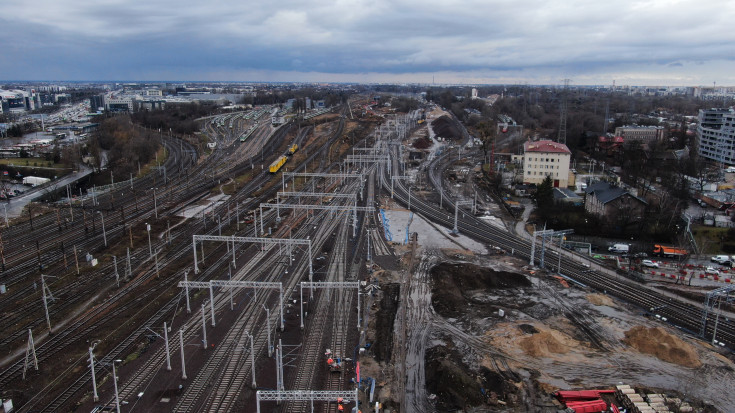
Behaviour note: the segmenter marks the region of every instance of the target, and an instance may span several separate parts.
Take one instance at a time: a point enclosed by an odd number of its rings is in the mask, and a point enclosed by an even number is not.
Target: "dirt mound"
[[[417,149],[427,149],[433,145],[432,141],[427,137],[422,137],[415,140],[414,141],[412,146]]]
[[[521,339],[519,344],[526,354],[535,357],[545,357],[552,353],[559,354],[566,354],[569,350],[569,346],[556,337],[555,335],[548,331],[544,331]]]
[[[586,297],[587,300],[594,305],[599,306],[607,306],[612,307],[614,304],[614,302],[609,296],[601,294],[588,294]]]
[[[513,406],[517,400],[518,389],[502,375],[481,365],[478,373],[462,361],[462,355],[456,350],[441,345],[427,350],[425,357],[425,376],[427,392],[436,395],[436,410],[441,412],[462,410],[466,411],[470,408],[487,404],[495,405],[500,400],[508,406]]]
[[[660,327],[649,328],[642,326],[636,326],[625,332],[625,338],[623,342],[643,353],[650,354],[661,360],[686,367],[695,368],[700,367],[702,364],[695,349],[689,344]]]
[[[437,137],[441,137],[446,139],[457,140],[461,139],[461,133],[459,129],[453,120],[447,115],[444,115],[432,121],[431,125],[434,132]]]
[[[520,274],[502,271],[498,271],[488,268],[466,263],[442,263],[431,269],[432,285],[432,304],[436,312],[447,318],[457,317],[469,311],[473,305],[484,311],[493,311],[494,307],[488,303],[473,297],[473,293],[479,290],[506,289],[531,286],[530,281],[524,276]]]

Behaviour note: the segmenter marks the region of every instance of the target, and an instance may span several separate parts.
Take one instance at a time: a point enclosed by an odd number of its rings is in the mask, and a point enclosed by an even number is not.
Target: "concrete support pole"
[[[284,320],[283,297],[283,285],[282,282],[279,288],[279,295],[280,315],[280,331],[284,331]]]
[[[187,277],[188,273],[186,271],[184,274],[185,287],[186,305],[187,309],[187,313],[191,313],[190,300],[189,293],[189,289],[187,281],[188,281]]]
[[[251,373],[252,379],[251,386],[252,390],[257,388],[256,379],[254,349],[254,342],[253,337],[251,334],[247,333],[247,335],[250,341],[250,349],[251,369]]]
[[[300,284],[300,329],[304,330],[304,321],[303,302],[303,286],[304,285]]]
[[[93,401],[98,402],[99,398],[97,390],[96,379],[94,364],[93,347],[89,347],[90,366],[93,390]]]
[[[205,304],[202,304],[201,307],[202,326],[203,336],[203,347],[206,351],[207,347],[206,328]]]
[[[260,206],[260,233],[263,234],[264,234],[263,223],[263,213],[262,206]]]
[[[264,304],[263,307],[265,309],[266,313],[267,334],[268,342],[268,357],[272,357],[273,352],[273,348],[271,332],[270,319],[270,311]]]
[[[118,289],[119,287],[119,275],[117,263],[116,256],[113,256],[113,261],[115,272],[116,282]]]
[[[112,366],[114,387],[115,395],[116,413],[120,413],[120,405],[118,388],[116,372],[116,361],[113,361]]]
[[[199,273],[197,256],[196,245],[196,240],[193,234],[192,239],[193,237],[192,245],[193,249],[194,265],[194,270],[195,274],[198,274]]]
[[[182,380],[186,380],[187,378],[185,364],[184,342],[183,337],[183,330],[181,329],[179,330],[180,352],[181,357],[182,375]]]
[[[209,287],[210,299],[211,323],[212,327],[216,327],[215,316],[214,302],[213,293],[213,287],[210,283]]]
[[[47,325],[49,332],[51,331],[51,327],[50,318],[48,310],[48,300],[46,292],[46,286],[45,282],[44,275],[41,275],[42,298]]]
[[[163,326],[164,334],[165,345],[166,359],[166,367],[167,371],[171,371],[172,369],[171,365],[170,352],[168,336],[168,329],[167,324],[168,323],[164,322],[164,328]]]

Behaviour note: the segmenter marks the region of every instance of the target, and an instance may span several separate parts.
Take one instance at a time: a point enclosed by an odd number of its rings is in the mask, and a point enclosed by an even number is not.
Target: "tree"
[[[483,121],[476,125],[476,128],[480,137],[482,144],[483,153],[487,162],[490,157],[489,152],[491,148],[492,142],[495,137],[495,128],[487,121]]]
[[[551,176],[548,174],[541,184],[537,185],[536,192],[533,199],[537,209],[537,211],[541,217],[546,218],[552,211],[554,205],[553,182]]]

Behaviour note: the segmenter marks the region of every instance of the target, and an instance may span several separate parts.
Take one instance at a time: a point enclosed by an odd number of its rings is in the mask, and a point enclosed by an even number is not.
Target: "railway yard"
[[[735,327],[727,307],[703,316],[702,303],[691,298],[700,293],[651,282],[643,285],[578,254],[547,245],[545,268],[538,248],[527,234],[515,233],[515,219],[483,191],[479,177],[460,186],[449,172],[459,169],[473,170],[483,157],[463,126],[436,108],[423,123],[418,111],[368,121],[353,120],[346,105],[303,121],[276,126],[259,120],[267,109],[212,116],[202,120],[202,130],[214,149],[202,154],[189,140],[163,136],[165,163],[149,172],[72,201],[36,208],[2,229],[2,282],[8,289],[0,298],[3,326],[0,392],[22,412],[98,411],[179,412],[218,412],[457,411],[557,411],[564,408],[551,396],[556,389],[609,388],[623,384],[665,396],[670,411],[728,411],[735,403],[735,374],[730,349],[735,348]],[[408,162],[415,139],[423,139],[420,161]],[[477,191],[484,216],[472,213]],[[431,127],[436,118],[445,122],[439,133]],[[722,346],[709,344],[715,334]]]

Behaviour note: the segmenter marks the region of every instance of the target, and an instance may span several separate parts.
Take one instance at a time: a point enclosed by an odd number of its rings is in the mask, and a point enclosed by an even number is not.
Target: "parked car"
[[[651,268],[659,268],[659,263],[655,262],[651,260],[642,260],[641,263],[643,266]]]
[[[705,273],[709,275],[718,275],[720,274],[719,270],[718,270],[713,267],[708,267],[705,269]]]

